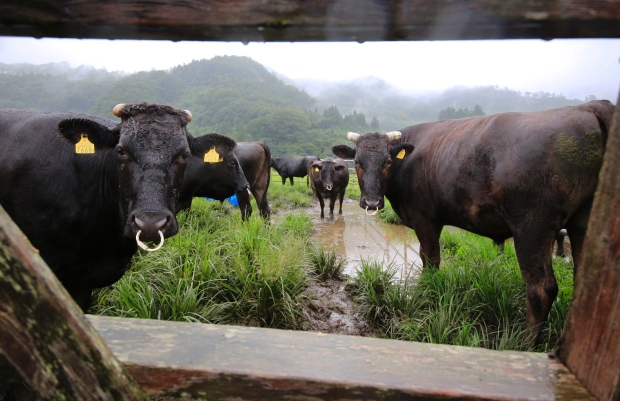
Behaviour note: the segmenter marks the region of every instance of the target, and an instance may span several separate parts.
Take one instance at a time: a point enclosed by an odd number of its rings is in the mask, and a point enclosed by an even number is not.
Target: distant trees
[[[68,63],[56,63],[41,65],[0,63],[0,107],[80,112],[114,119],[111,109],[118,103],[148,102],[166,104],[192,111],[193,119],[188,128],[195,136],[213,132],[228,135],[239,141],[263,140],[269,145],[274,156],[299,156],[303,155],[332,156],[331,147],[344,142],[348,131],[363,133],[374,131],[389,131],[422,122],[434,120],[438,114],[440,119],[460,118],[476,115],[506,111],[532,111],[577,104],[583,101],[543,92],[523,93],[495,86],[472,88],[454,88],[439,95],[422,98],[416,98],[394,90],[382,81],[366,81],[359,83],[335,84],[315,99],[302,90],[279,79],[260,64],[247,57],[226,56],[205,60],[199,60],[164,71],[152,71],[129,74],[96,69],[86,66],[71,68]],[[471,110],[463,106],[476,104]],[[372,115],[370,122],[365,118]]]
[[[460,108],[457,110],[452,107],[448,107],[440,111],[438,116],[438,120],[449,120],[469,117],[478,116],[484,116],[485,114],[479,104],[476,104],[473,110],[466,108]]]

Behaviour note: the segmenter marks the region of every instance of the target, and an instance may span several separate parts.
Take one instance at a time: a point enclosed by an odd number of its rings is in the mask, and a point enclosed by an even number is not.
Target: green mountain
[[[195,136],[215,131],[242,141],[260,140],[267,143],[275,156],[317,155],[321,157],[332,156],[331,147],[344,141],[346,132],[390,131],[421,122],[438,120],[439,116],[458,115],[458,111],[476,109],[478,114],[490,114],[503,111],[525,111],[545,109],[581,103],[578,99],[567,99],[560,95],[542,93],[530,94],[497,87],[455,88],[440,94],[424,97],[408,95],[376,78],[334,83],[293,81],[273,74],[260,64],[247,57],[226,56],[193,61],[166,71],[152,71],[129,74],[99,70],[85,66],[71,68],[66,62],[40,65],[0,63],[0,107],[81,112],[111,118],[113,107],[119,103],[145,102],[167,104],[190,111],[194,118],[188,127]]]

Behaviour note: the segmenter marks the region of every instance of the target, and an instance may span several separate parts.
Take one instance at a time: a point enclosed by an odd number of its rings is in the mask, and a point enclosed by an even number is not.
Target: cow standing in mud
[[[558,291],[558,287],[552,268],[551,246],[560,229],[565,228],[571,241],[573,260],[577,270],[614,106],[609,101],[595,101],[576,106],[530,113],[507,113],[414,125],[389,134],[372,133],[363,135],[351,133],[347,137],[355,143],[355,149],[342,145],[335,146],[332,151],[341,158],[354,158],[361,191],[360,206],[368,211],[381,210],[386,196],[397,214],[408,227],[414,229],[420,241],[420,252],[424,266],[438,267],[440,262],[439,237],[444,225],[452,225],[490,238],[499,243],[512,236],[522,275],[526,284],[527,313],[526,320],[532,340],[536,340]]]
[[[0,109],[0,203],[32,243],[73,298],[84,311],[88,309],[93,289],[113,284],[123,276],[139,246],[147,250],[157,250],[165,239],[179,232],[175,215],[177,198],[182,187],[187,160],[190,155],[202,155],[217,144],[220,138],[207,135],[195,139],[186,128],[191,119],[191,113],[168,106],[140,103],[115,106],[113,112],[121,122],[75,113],[26,111],[13,109]],[[153,241],[157,246],[150,247],[142,241]]]
[[[308,171],[313,183],[312,187],[314,192],[319,201],[321,212],[320,218],[324,219],[324,199],[329,199],[329,216],[333,221],[335,203],[339,195],[340,198],[339,205],[339,215],[342,215],[342,205],[346,188],[349,181],[349,172],[348,167],[343,159],[334,159],[327,157],[325,159],[312,162],[308,165]]]

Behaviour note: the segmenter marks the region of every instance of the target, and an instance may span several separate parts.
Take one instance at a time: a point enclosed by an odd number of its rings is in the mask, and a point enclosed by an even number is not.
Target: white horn
[[[118,104],[113,108],[113,112],[114,116],[119,117],[121,110],[124,108],[125,104]]]
[[[388,136],[389,140],[396,140],[401,138],[402,134],[400,131],[392,131],[385,134]]]
[[[357,139],[360,135],[356,133],[352,132],[348,132],[347,135],[347,139],[352,142],[356,142]]]
[[[191,122],[193,117],[192,116],[191,112],[189,110],[185,110],[183,111],[187,114],[188,118],[188,122],[189,121]]]

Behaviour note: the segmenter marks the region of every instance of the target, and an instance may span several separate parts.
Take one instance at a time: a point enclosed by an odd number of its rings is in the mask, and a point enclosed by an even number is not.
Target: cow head
[[[189,209],[193,196],[204,196],[220,200],[227,198],[237,193],[247,193],[249,186],[238,159],[233,152],[237,143],[231,138],[218,134],[207,134],[195,138],[196,147],[207,150],[197,156],[193,154],[188,161],[183,189],[178,206],[177,211]]]
[[[356,171],[361,190],[360,207],[374,211],[384,208],[384,196],[388,188],[389,181],[395,171],[394,162],[399,163],[409,154],[413,151],[413,145],[406,143],[397,143],[401,136],[400,132],[396,131],[385,134],[379,133],[371,133],[360,135],[352,132],[348,133],[347,138],[355,143],[355,149],[345,145],[337,145],[332,148],[334,154],[344,159],[354,159]]]
[[[347,168],[346,166],[335,162],[335,160],[329,157],[327,157],[322,160],[311,162],[310,167],[313,172],[313,176],[319,175],[322,185],[324,190],[329,191],[333,190],[335,175],[337,171],[341,171]]]
[[[94,118],[78,118],[62,120],[57,126],[62,136],[75,143],[84,138],[94,145],[93,163],[109,165],[110,158],[113,158],[118,177],[118,196],[122,228],[125,237],[135,238],[140,246],[145,247],[140,241],[155,241],[163,243],[163,238],[175,235],[178,231],[178,224],[174,214],[177,200],[181,188],[188,158],[192,154],[204,153],[201,144],[196,141],[187,130],[186,126],[191,120],[191,113],[168,106],[142,103],[138,104],[118,104],[112,112],[122,120],[118,125],[111,127]],[[79,155],[76,157],[88,157],[88,155]]]

